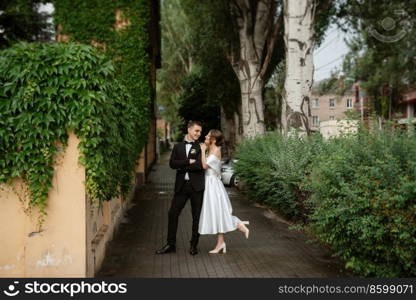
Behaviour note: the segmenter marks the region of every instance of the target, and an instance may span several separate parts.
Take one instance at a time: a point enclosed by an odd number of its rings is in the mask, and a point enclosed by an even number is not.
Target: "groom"
[[[160,249],[156,251],[156,254],[164,254],[176,251],[176,236],[178,224],[178,218],[188,199],[191,199],[192,216],[193,220],[192,225],[192,237],[190,243],[190,254],[195,255],[198,253],[197,246],[199,238],[198,227],[202,204],[203,195],[205,184],[205,175],[201,160],[201,148],[197,141],[201,134],[202,126],[200,122],[196,121],[188,121],[188,132],[183,142],[176,143],[172,151],[169,164],[172,169],[176,169],[175,192],[172,201],[168,216],[168,229],[167,244]]]

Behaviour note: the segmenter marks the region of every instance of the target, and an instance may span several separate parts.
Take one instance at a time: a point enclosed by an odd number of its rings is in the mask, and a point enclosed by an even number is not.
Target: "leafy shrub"
[[[57,152],[57,142],[67,143],[67,130],[73,130],[80,139],[80,162],[86,166],[86,187],[91,199],[108,200],[118,195],[118,186],[124,194],[130,185],[137,157],[144,141],[136,137],[142,133],[138,130],[142,123],[148,123],[147,116],[142,114],[136,102],[125,87],[117,80],[112,63],[104,54],[99,54],[95,48],[79,44],[35,44],[21,43],[0,52],[0,182],[7,182],[16,177],[20,177],[27,183],[30,193],[30,203],[39,207],[42,215],[46,215],[47,196],[52,183],[54,156]]]
[[[252,198],[256,199],[258,202],[267,204],[277,209],[287,217],[299,220],[304,220],[309,210],[307,204],[304,200],[308,197],[309,191],[307,186],[303,184],[303,179],[310,173],[309,166],[314,156],[322,150],[322,141],[320,135],[314,135],[305,139],[301,139],[296,136],[285,138],[277,133],[270,133],[263,137],[258,137],[254,139],[245,140],[239,147],[236,156],[239,160],[236,166],[236,174],[248,187],[248,191]]]
[[[391,277],[416,275],[416,160],[416,139],[393,131],[376,131],[371,134],[363,131],[355,138],[345,138],[335,139],[328,143],[328,150],[325,156],[319,156],[314,160],[310,179],[312,194],[310,202],[314,209],[310,217],[310,228],[319,240],[331,245],[336,254],[344,258],[347,262],[346,266],[360,274],[381,277]]]
[[[318,240],[331,246],[336,254],[346,260],[346,267],[364,276],[392,277],[397,276],[414,276],[416,272],[416,262],[414,258],[416,250],[416,139],[395,131],[375,131],[370,133],[362,129],[356,136],[343,136],[325,141],[316,136],[302,138],[294,137],[285,138],[275,133],[243,142],[238,148],[236,170],[238,176],[247,186],[249,195],[258,202],[268,204],[290,218],[300,220],[306,223],[305,228],[315,235]]]

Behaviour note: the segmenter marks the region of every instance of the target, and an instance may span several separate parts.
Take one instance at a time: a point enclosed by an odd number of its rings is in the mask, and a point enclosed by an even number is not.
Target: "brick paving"
[[[192,256],[188,253],[192,219],[189,200],[179,219],[176,253],[161,255],[154,254],[156,250],[165,244],[167,232],[167,216],[173,194],[174,172],[167,164],[167,155],[164,155],[159,163],[154,166],[147,183],[137,194],[120,227],[119,231],[109,245],[106,257],[97,277],[185,278],[205,278],[244,277],[253,278],[322,277],[349,277],[338,260],[333,258],[327,249],[307,242],[307,237],[301,232],[288,229],[288,225],[271,215],[268,210],[257,206],[235,189],[227,188],[233,207],[233,214],[244,220],[249,220],[250,237],[247,241],[241,232],[236,231],[226,234],[227,254],[208,254],[217,241],[215,235],[201,235],[198,247],[200,254]]]

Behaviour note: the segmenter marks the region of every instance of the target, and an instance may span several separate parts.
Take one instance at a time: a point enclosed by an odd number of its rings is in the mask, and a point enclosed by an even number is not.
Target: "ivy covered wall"
[[[148,138],[153,101],[153,89],[151,82],[154,70],[151,59],[154,52],[150,44],[149,23],[153,7],[150,0],[137,1],[81,0],[55,0],[55,22],[59,27],[60,39],[69,43],[21,43],[2,51],[0,58],[0,183],[10,183],[13,178],[20,177],[25,181],[28,187],[31,205],[37,206],[41,211],[40,226],[46,214],[48,192],[52,185],[54,159],[60,144],[65,145],[67,141],[67,130],[73,130],[80,140],[80,161],[86,168],[86,186],[88,194],[92,200],[107,200],[129,191],[138,157]]]
[[[150,81],[150,61],[149,52],[151,48],[149,30],[151,7],[151,0],[141,0],[137,1],[125,0],[52,0],[55,8],[54,17],[54,23],[59,29],[59,34],[68,36],[68,41],[76,41],[87,44],[92,44],[105,53],[113,60],[118,78],[128,89],[140,111],[140,118],[137,122],[136,132],[142,149],[147,139],[152,93]]]
[[[144,170],[148,164],[148,150],[146,146],[149,136],[150,125],[154,114],[154,97],[155,67],[160,67],[160,63],[155,62],[155,49],[159,48],[158,41],[154,32],[160,28],[154,26],[159,13],[158,0],[140,0],[136,1],[126,0],[52,0],[55,8],[54,22],[63,41],[77,41],[82,43],[94,45],[112,59],[115,67],[117,77],[128,90],[137,109],[138,114],[135,118],[136,123],[135,136],[139,153],[143,148],[145,155]],[[131,160],[136,158],[129,157],[125,159]]]

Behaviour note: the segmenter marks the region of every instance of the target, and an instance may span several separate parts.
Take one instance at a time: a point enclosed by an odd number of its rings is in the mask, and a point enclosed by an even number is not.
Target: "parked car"
[[[221,170],[221,178],[224,185],[234,187],[238,186],[238,179],[234,173],[234,164],[239,160],[233,159],[229,159],[231,160],[225,161],[223,162]]]

